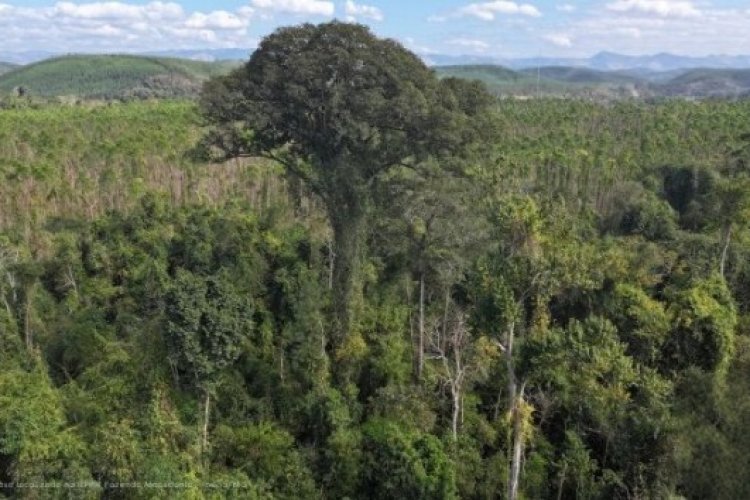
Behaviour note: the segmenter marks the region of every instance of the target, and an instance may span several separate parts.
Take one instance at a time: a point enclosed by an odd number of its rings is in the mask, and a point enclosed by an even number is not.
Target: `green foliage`
[[[398,425],[386,420],[375,420],[367,424],[363,431],[363,460],[362,483],[358,496],[382,499],[404,496],[421,499],[434,498],[446,499],[457,498],[454,467],[451,461],[447,456],[440,441],[433,437],[403,430]]]
[[[670,366],[678,369],[690,366],[696,366],[710,372],[714,372],[723,377],[731,362],[735,342],[736,312],[731,296],[724,281],[717,276],[694,283],[689,289],[677,293],[670,308],[674,318],[673,322],[674,328],[669,339]]]
[[[318,496],[310,471],[306,467],[300,454],[295,450],[292,436],[268,423],[262,423],[233,429],[222,425],[216,429],[214,436],[215,441],[212,459],[216,467],[242,473],[269,494],[271,498],[289,499],[300,498],[314,498]]]
[[[52,386],[40,364],[29,371],[7,365],[0,375],[0,462],[4,467],[2,472],[3,483],[94,483],[91,474],[86,465],[86,444],[66,422],[59,393]],[[68,490],[68,498],[94,497],[97,488],[80,487]],[[34,488],[18,491],[20,498],[33,498]],[[42,494],[44,498],[55,498],[59,492],[51,488]]]
[[[168,344],[178,367],[184,369],[200,388],[207,390],[214,382],[219,372],[232,364],[240,356],[242,343],[250,336],[253,329],[252,312],[249,304],[223,276],[204,278],[181,270],[176,273],[174,283],[166,298],[166,313],[168,320],[166,332]]]
[[[668,337],[671,326],[670,318],[665,309],[663,304],[648,296],[646,292],[634,286],[625,284],[618,284],[608,298],[606,307],[609,317],[617,328],[619,336],[628,347],[629,354],[641,363],[654,367],[661,358],[661,352]]]
[[[439,81],[420,63],[408,79],[388,68],[411,68],[413,56],[359,28],[333,23],[333,40],[351,36],[393,53],[363,70],[343,63],[370,54],[337,42],[329,48],[313,26],[282,32],[276,40],[282,47],[301,33],[330,50],[289,76],[273,72],[270,51],[256,57],[268,73],[238,71],[246,80],[278,83],[297,111],[332,120],[330,128],[307,128],[292,137],[310,146],[305,153],[273,135],[290,122],[272,106],[243,110],[244,133],[233,137],[241,148],[260,138],[285,165],[258,159],[239,159],[213,166],[193,154],[204,132],[195,106],[186,102],[151,102],[67,107],[24,101],[0,112],[0,452],[0,481],[94,481],[87,490],[2,491],[11,497],[204,498],[505,498],[516,435],[521,435],[520,498],[747,498],[750,407],[750,304],[746,174],[748,102],[619,102],[604,106],[581,100],[491,101],[482,86],[450,78]],[[340,242],[356,247],[359,265],[357,319],[344,343],[332,345],[337,332],[335,220],[332,207],[337,209]],[[361,87],[349,95],[343,83],[334,85],[342,121],[325,113],[307,89],[281,85],[331,78],[322,62],[340,62]],[[354,234],[339,203],[328,205],[313,184],[338,188],[346,181],[366,195],[366,213]],[[203,102],[223,117],[242,94],[229,80],[211,81]],[[318,138],[328,130],[331,147],[347,151],[342,163],[324,164]],[[393,153],[401,162],[370,178],[367,167]],[[115,488],[119,482],[180,483],[180,488]],[[397,109],[407,115],[408,134],[388,129]],[[266,131],[254,121],[261,110],[278,122]],[[301,48],[288,57],[306,59]],[[479,130],[485,140],[469,144]]]

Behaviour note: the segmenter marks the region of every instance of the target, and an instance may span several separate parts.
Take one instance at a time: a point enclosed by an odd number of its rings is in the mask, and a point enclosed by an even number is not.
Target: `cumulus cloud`
[[[368,19],[379,22],[383,20],[384,16],[381,10],[374,6],[358,4],[351,0],[347,0],[344,7],[347,21],[351,22],[355,22],[360,18]]]
[[[690,1],[682,0],[618,0],[607,5],[608,10],[618,12],[636,13],[668,17],[696,17],[701,15],[701,11]]]
[[[703,56],[711,54],[747,54],[750,46],[750,12],[739,9],[704,8],[699,16],[691,15],[661,15],[657,13],[631,12],[615,12],[604,10],[565,25],[565,30],[575,41],[576,48],[587,48],[582,56],[590,55],[594,51],[605,50],[631,54],[651,54],[663,52],[697,56]]]
[[[496,1],[470,4],[460,9],[459,13],[463,15],[473,16],[486,21],[491,21],[495,19],[498,14],[519,15],[524,15],[534,17],[542,16],[540,12],[535,6],[528,4],[519,4],[511,1],[501,0]]]
[[[251,0],[251,6],[260,10],[272,12],[312,15],[327,16],[334,16],[335,8],[333,1],[315,0]]]
[[[573,45],[572,40],[570,36],[565,34],[550,34],[543,36],[543,39],[557,46],[562,47],[570,47]]]
[[[206,12],[186,12],[180,4],[173,2],[154,1],[143,4],[128,3],[115,1],[82,3],[65,1],[42,7],[23,7],[0,3],[0,31],[3,35],[3,51],[34,50],[49,50],[57,52],[92,51],[148,51],[157,49],[249,46],[255,41],[248,36],[247,30],[254,11],[249,5],[232,12],[221,10]]]
[[[628,37],[635,38],[639,38],[642,36],[642,32],[640,28],[634,27],[621,27],[614,29],[614,33]]]
[[[484,52],[490,48],[490,44],[481,40],[472,39],[466,38],[457,38],[446,41],[447,44],[473,50],[477,52]]]
[[[194,13],[186,20],[185,25],[187,28],[206,29],[216,29],[223,30],[242,29],[247,27],[249,23],[249,18],[240,16],[221,10],[206,14],[199,12]]]

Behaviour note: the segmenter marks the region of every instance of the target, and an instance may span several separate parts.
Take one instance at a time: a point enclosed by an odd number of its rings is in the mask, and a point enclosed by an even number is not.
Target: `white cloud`
[[[333,16],[335,11],[334,3],[330,1],[316,0],[251,0],[252,7],[262,10],[274,12],[326,16]]]
[[[7,52],[31,50],[47,50],[57,52],[120,52],[186,48],[246,47],[255,45],[255,39],[249,36],[247,30],[254,11],[249,5],[232,12],[221,10],[206,12],[186,12],[179,3],[158,1],[142,4],[119,2],[102,2],[80,3],[65,1],[44,7],[23,7],[0,3],[0,32],[3,38],[2,50]]]
[[[464,38],[455,38],[457,39],[448,40],[446,44],[473,50],[477,52],[483,52],[487,50],[491,47],[489,43],[480,40]]]
[[[347,21],[352,22],[356,22],[358,18],[368,19],[379,22],[383,20],[384,16],[381,10],[374,6],[358,4],[351,0],[347,0],[345,4],[345,12]]]
[[[427,56],[440,54],[440,51],[434,49],[428,46],[419,44],[413,37],[406,37],[401,40],[407,48],[421,56],[426,61]]]
[[[524,15],[532,17],[537,17],[541,16],[540,11],[534,6],[530,4],[519,4],[511,1],[501,0],[481,3],[473,3],[459,9],[456,14],[459,16],[471,16],[482,20],[489,21],[495,20],[496,16],[503,14],[512,15]]]
[[[98,20],[105,19],[113,19],[122,20],[129,19],[133,20],[145,18],[156,20],[180,18],[184,13],[182,8],[179,4],[156,1],[143,5],[137,5],[118,2],[101,2],[78,4],[70,2],[57,2],[54,7],[54,14],[61,17]]]
[[[208,14],[197,12],[190,16],[185,23],[185,27],[199,29],[216,29],[220,30],[233,29],[242,29],[247,27],[250,20],[246,17],[241,17],[225,11],[215,11]]]
[[[640,38],[642,35],[642,30],[636,27],[622,27],[614,29],[614,33],[625,36],[633,38]]]
[[[558,11],[565,12],[573,12],[577,9],[574,5],[570,4],[560,4],[562,5],[557,5],[556,8]]]
[[[543,35],[543,39],[559,47],[570,47],[573,45],[572,40],[570,36],[565,34],[549,34],[544,36]]]
[[[701,15],[701,11],[690,1],[682,0],[618,0],[607,5],[607,9],[617,12],[637,13],[667,17],[696,17]]]
[[[579,55],[586,56],[595,51],[605,50],[629,54],[652,54],[660,52],[666,52],[684,55],[701,56],[712,54],[747,54],[750,46],[750,13],[738,8],[730,9],[704,8],[700,16],[666,16],[655,13],[648,15],[642,12],[615,12],[604,10],[570,23],[566,23],[564,29],[575,41],[575,47],[580,51]]]

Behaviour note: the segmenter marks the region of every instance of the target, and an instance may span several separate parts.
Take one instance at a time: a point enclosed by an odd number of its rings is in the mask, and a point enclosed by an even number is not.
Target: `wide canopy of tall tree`
[[[204,90],[201,101],[204,116],[217,127],[208,135],[209,143],[225,158],[247,155],[265,156],[283,164],[289,173],[301,179],[324,203],[333,229],[336,260],[334,266],[333,295],[339,341],[351,330],[353,300],[357,293],[364,224],[372,204],[372,184],[383,173],[395,166],[413,167],[428,157],[457,156],[476,135],[477,119],[493,100],[480,84],[450,79],[441,81],[418,57],[394,41],[375,37],[366,26],[335,22],[317,25],[308,24],[280,29],[263,40],[249,62],[229,75],[210,82]]]

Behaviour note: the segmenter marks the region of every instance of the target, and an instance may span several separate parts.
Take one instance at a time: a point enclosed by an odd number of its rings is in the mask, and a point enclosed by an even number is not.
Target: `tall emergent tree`
[[[419,58],[394,41],[377,38],[365,26],[335,22],[282,28],[265,38],[247,63],[229,75],[209,82],[204,89],[201,101],[203,113],[215,127],[208,137],[209,144],[219,150],[221,157],[260,156],[279,162],[321,199],[327,211],[334,237],[333,304],[336,317],[336,341],[340,342],[351,330],[356,300],[360,288],[359,271],[363,253],[364,227],[373,206],[373,184],[386,172],[395,167],[415,167],[427,157],[456,156],[471,142],[477,117],[492,101],[481,85],[448,80],[441,81]]]

